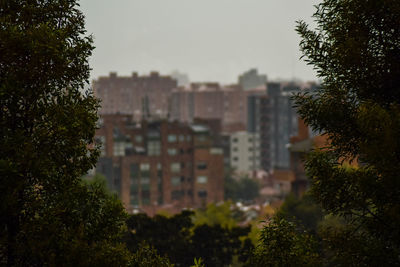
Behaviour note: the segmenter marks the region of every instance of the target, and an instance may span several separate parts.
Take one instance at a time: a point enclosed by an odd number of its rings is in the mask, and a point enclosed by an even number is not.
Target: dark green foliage
[[[235,202],[240,201],[252,201],[259,196],[259,192],[260,188],[259,183],[253,179],[251,179],[248,177],[242,177],[238,179],[235,179],[230,176],[225,177],[224,195],[226,200],[231,200]]]
[[[253,253],[246,265],[255,267],[268,266],[321,266],[322,264],[321,258],[318,252],[318,244],[310,234],[298,227],[293,223],[279,217],[275,217],[268,221],[267,221],[260,235],[259,243]]]
[[[248,234],[250,230],[249,228],[236,227],[226,228],[219,225],[207,225],[205,224],[195,227],[192,221],[193,212],[185,211],[170,218],[158,215],[152,218],[144,214],[133,215],[127,220],[128,230],[127,236],[124,239],[129,249],[134,252],[139,249],[138,245],[144,241],[154,247],[161,255],[166,256],[177,266],[189,266],[193,264],[194,258],[201,258],[205,266],[226,266],[232,263],[233,256],[242,253],[243,259],[247,259],[246,255],[252,247],[248,244],[244,245],[240,239]]]
[[[195,214],[193,218],[194,225],[199,225],[206,224],[212,226],[219,225],[225,228],[231,228],[236,226],[238,221],[243,221],[244,219],[241,211],[236,209],[232,210],[232,203],[229,201],[217,204],[212,203],[208,204],[206,208],[196,210]]]
[[[298,198],[292,194],[286,197],[285,201],[278,211],[278,216],[292,222],[301,224],[304,228],[311,232],[315,234],[318,229],[318,225],[323,219],[324,214],[321,207],[316,203],[308,193],[300,198]]]
[[[169,262],[168,258],[162,257],[158,255],[156,250],[148,245],[144,242],[142,242],[133,256],[133,260],[131,262],[129,266],[134,267],[156,267],[154,266],[161,267],[172,267],[175,266]]]
[[[41,266],[45,265],[58,266],[123,266],[128,264],[130,256],[127,250],[118,242],[126,216],[124,209],[116,197],[109,195],[102,186],[96,183],[89,185],[83,184],[80,178],[84,175],[95,165],[98,155],[97,149],[90,146],[94,136],[97,117],[98,102],[91,93],[84,94],[83,89],[89,78],[88,58],[93,48],[91,36],[85,36],[84,17],[77,7],[77,1],[73,0],[8,0],[0,2],[0,255],[0,264],[11,266]]]
[[[134,252],[138,250],[141,243],[144,241],[152,246],[154,246],[161,255],[167,255],[173,263],[182,263],[182,266],[189,266],[193,261],[194,256],[188,246],[190,239],[190,229],[193,225],[191,219],[193,212],[185,211],[170,218],[158,215],[152,218],[147,216],[146,214],[139,214],[130,216],[127,221],[128,232],[124,240],[131,251]]]
[[[206,266],[227,266],[232,263],[232,256],[237,254],[242,245],[242,243],[239,238],[244,237],[249,233],[250,229],[249,227],[244,228],[238,227],[234,227],[230,229],[221,227],[220,225],[209,226],[205,224],[194,228],[194,232],[191,239],[192,243],[192,247],[195,257],[200,257],[203,259]]]
[[[346,265],[367,266],[374,265],[387,266],[400,265],[400,181],[399,177],[400,169],[400,64],[400,2],[395,0],[326,0],[319,5],[314,17],[318,25],[317,31],[309,30],[305,22],[300,22],[297,29],[302,38],[300,46],[308,63],[313,65],[322,81],[321,89],[314,94],[302,93],[295,97],[300,115],[313,128],[327,134],[331,143],[328,149],[311,153],[306,160],[307,175],[312,179],[311,195],[330,213],[343,218],[346,225],[337,229],[331,228],[322,231],[336,260]],[[343,158],[359,163],[359,167],[351,167],[345,164]]]

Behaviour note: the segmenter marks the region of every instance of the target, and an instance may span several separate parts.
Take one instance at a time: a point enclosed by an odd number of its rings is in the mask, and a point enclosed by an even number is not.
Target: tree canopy
[[[205,266],[227,266],[233,263],[234,256],[237,256],[239,261],[243,262],[247,260],[248,255],[253,247],[249,239],[245,239],[250,230],[250,227],[242,227],[230,225],[223,225],[218,222],[213,221],[208,224],[201,224],[195,225],[193,221],[194,212],[190,211],[184,211],[169,218],[161,215],[157,215],[152,218],[144,214],[131,215],[127,221],[128,231],[124,238],[128,248],[135,253],[139,250],[142,242],[146,242],[155,248],[163,256],[167,256],[175,266],[191,266],[194,259],[201,259]]]
[[[318,249],[318,244],[312,235],[309,234],[300,228],[295,224],[277,216],[265,222],[265,225],[260,234],[259,242],[245,266],[295,266],[322,266],[322,261]]]
[[[0,264],[10,266],[41,266],[45,265],[60,266],[123,266],[129,263],[131,256],[119,241],[126,217],[126,213],[119,200],[106,192],[101,184],[95,183],[88,185],[83,183],[81,179],[97,162],[98,150],[92,144],[96,126],[98,102],[90,91],[85,91],[89,76],[88,58],[91,54],[93,48],[91,36],[86,35],[83,14],[79,11],[77,0],[56,0],[52,1],[36,0],[9,0],[0,2],[0,234]]]
[[[365,265],[388,266],[399,265],[400,243],[400,144],[399,140],[400,130],[400,2],[395,0],[324,0],[318,7],[314,17],[317,24],[316,30],[312,30],[303,22],[299,22],[297,29],[302,39],[300,46],[306,61],[313,66],[322,82],[320,89],[313,93],[307,92],[298,94],[295,98],[299,113],[308,125],[329,137],[330,145],[325,150],[315,151],[308,156],[306,162],[307,173],[311,180],[311,193],[327,212],[345,219],[346,227],[326,229],[326,238],[337,262],[341,262],[347,265]]]

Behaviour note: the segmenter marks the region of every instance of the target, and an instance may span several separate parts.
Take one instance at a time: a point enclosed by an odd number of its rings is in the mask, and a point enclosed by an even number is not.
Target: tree
[[[91,37],[85,35],[84,16],[77,8],[77,0],[56,0],[52,1],[36,0],[9,0],[0,2],[0,215],[0,263],[9,266],[75,265],[84,266],[119,266],[128,264],[130,256],[118,240],[122,230],[126,214],[120,202],[115,197],[108,195],[98,184],[84,185],[80,178],[96,164],[99,150],[90,145],[93,140],[97,118],[98,102],[91,92],[84,93],[84,86],[88,83],[89,71],[88,59],[93,48]]]
[[[239,201],[252,201],[259,196],[260,185],[257,180],[252,179],[247,176],[241,177],[237,179],[233,178],[229,174],[225,176],[224,193],[226,200]]]
[[[193,219],[195,225],[199,225],[206,224],[212,226],[216,225],[220,225],[225,228],[231,228],[236,226],[238,222],[235,220],[234,213],[231,208],[232,202],[228,201],[220,204],[209,203],[205,209],[200,209],[196,210],[195,215]]]
[[[303,22],[299,22],[297,30],[302,38],[300,47],[308,64],[313,65],[322,81],[321,88],[314,93],[300,93],[295,98],[298,111],[307,124],[329,137],[330,144],[326,149],[312,152],[306,159],[306,171],[311,180],[311,193],[327,212],[342,217],[346,222],[346,227],[328,229],[326,239],[338,262],[343,261],[348,257],[346,264],[361,266],[388,266],[399,265],[400,245],[400,143],[398,138],[400,131],[400,2],[395,0],[324,0],[318,7],[314,17],[318,27],[314,32]],[[358,161],[358,166],[353,165]]]
[[[145,214],[138,214],[129,216],[127,223],[128,231],[124,237],[124,241],[131,252],[136,253],[136,251],[140,250],[141,243],[144,242],[152,246],[163,256],[167,256],[172,262],[181,266],[189,266],[193,261],[194,257],[193,252],[190,247],[191,229],[193,226],[192,220],[193,212],[189,211],[185,211],[169,218],[161,215],[157,215],[151,218]]]
[[[137,250],[133,256],[133,259],[129,266],[136,267],[152,267],[156,266],[161,267],[173,267],[174,265],[170,263],[169,259],[158,255],[156,250],[145,243],[141,243]]]
[[[319,223],[323,220],[323,216],[324,214],[320,205],[316,204],[310,195],[307,193],[300,198],[298,198],[292,194],[291,194],[286,197],[285,201],[277,213],[280,218],[284,218],[288,221],[301,224],[304,228],[313,233],[317,233]]]
[[[249,233],[251,227],[244,227],[232,226],[228,228],[227,225],[223,226],[217,222],[210,224],[193,225],[192,218],[194,213],[190,211],[185,211],[168,218],[164,216],[158,215],[151,218],[144,214],[131,215],[127,221],[128,231],[124,239],[130,251],[136,254],[141,248],[142,242],[145,242],[156,249],[160,255],[168,257],[175,266],[192,266],[194,259],[201,259],[201,263],[207,266],[226,266],[232,263],[234,256],[238,255],[242,262],[246,260],[250,250],[252,249],[252,244],[247,240],[242,241]]]
[[[260,234],[259,243],[245,266],[318,266],[323,265],[318,250],[318,244],[311,235],[305,231],[298,228],[294,223],[285,220],[276,216],[267,222]]]

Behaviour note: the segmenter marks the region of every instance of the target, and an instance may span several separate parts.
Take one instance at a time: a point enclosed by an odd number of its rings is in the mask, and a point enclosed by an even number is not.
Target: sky
[[[92,66],[91,79],[96,79],[100,76],[106,76],[111,72],[116,72],[120,75],[129,75],[133,72],[137,72],[141,75],[146,75],[151,71],[157,71],[164,75],[177,71],[187,74],[191,82],[213,81],[225,84],[237,82],[237,76],[251,68],[257,68],[259,73],[267,74],[269,80],[289,80],[294,78],[306,81],[316,80],[315,71],[303,61],[299,59],[301,55],[298,44],[301,39],[295,31],[296,21],[303,20],[313,25],[312,15],[315,11],[314,5],[318,4],[318,0],[111,0],[80,0],[80,6],[86,18],[86,28],[88,33],[93,35],[95,48],[89,64]]]

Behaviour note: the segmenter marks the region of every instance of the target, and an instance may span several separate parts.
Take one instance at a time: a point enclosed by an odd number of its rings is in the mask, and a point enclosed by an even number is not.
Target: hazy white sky
[[[90,61],[92,69],[92,79],[102,75],[107,75],[112,70],[121,75],[130,75],[134,70],[144,75],[153,70],[158,71],[162,74],[168,74],[175,70],[188,74],[191,81],[216,81],[224,83],[233,83],[237,81],[237,76],[250,68],[258,68],[259,72],[266,74],[270,80],[280,78],[285,79],[298,78],[302,80],[315,80],[315,72],[301,60],[298,45],[300,39],[295,31],[295,21],[301,19],[312,23],[311,15],[315,12],[314,6],[319,0],[81,0],[81,9],[86,17],[86,27],[89,33],[93,34],[96,48]]]

